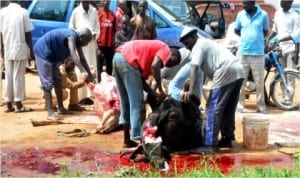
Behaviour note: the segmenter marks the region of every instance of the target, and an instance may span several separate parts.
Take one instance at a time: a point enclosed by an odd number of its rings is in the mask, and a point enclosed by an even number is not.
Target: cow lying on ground
[[[169,153],[191,149],[201,145],[202,134],[202,121],[199,109],[199,98],[193,97],[190,103],[179,102],[171,98],[166,98],[162,103],[157,110],[150,114],[149,118],[144,122],[141,132],[142,138],[142,143],[137,149],[131,156],[130,159],[135,159],[138,153],[142,153],[144,156],[144,158],[157,168],[162,169],[167,169],[166,162],[170,157]]]

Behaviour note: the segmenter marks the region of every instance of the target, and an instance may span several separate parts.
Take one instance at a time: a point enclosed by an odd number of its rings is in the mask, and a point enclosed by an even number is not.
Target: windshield
[[[187,23],[195,25],[200,21],[200,18],[196,10],[188,3],[184,0],[155,0],[153,1],[166,11],[172,15],[176,20],[181,22],[187,24]]]

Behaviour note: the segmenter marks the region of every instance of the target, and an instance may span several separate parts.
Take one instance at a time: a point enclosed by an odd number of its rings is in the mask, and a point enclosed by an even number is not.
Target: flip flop
[[[17,108],[15,111],[15,113],[28,112],[34,111],[33,110],[33,109],[29,107],[25,106],[20,107],[22,108]]]
[[[13,107],[11,108],[7,108],[4,112],[8,113],[9,112],[14,112],[15,110],[15,108]]]
[[[12,108],[8,108],[4,111],[5,113],[14,112],[15,110],[15,108],[13,106]]]
[[[89,133],[85,130],[77,129],[75,129],[71,131],[57,131],[57,135],[59,136],[72,137],[83,137],[88,136],[91,134]]]

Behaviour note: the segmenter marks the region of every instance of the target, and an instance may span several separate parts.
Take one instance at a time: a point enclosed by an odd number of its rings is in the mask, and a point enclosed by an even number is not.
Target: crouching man
[[[87,77],[87,74],[85,73],[81,73],[81,78],[78,80],[77,76],[74,70],[75,68],[75,64],[73,60],[71,59],[66,59],[63,64],[59,66],[59,70],[62,77],[62,89],[69,89],[69,105],[68,110],[73,111],[82,111],[85,109],[79,105],[78,93],[78,89],[84,86],[85,85],[85,81]]]

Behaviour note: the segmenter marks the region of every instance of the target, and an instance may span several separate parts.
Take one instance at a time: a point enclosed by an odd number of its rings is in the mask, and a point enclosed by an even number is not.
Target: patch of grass
[[[188,171],[188,170],[184,171],[180,173],[175,169],[172,175],[166,175],[158,171],[143,171],[139,170],[136,166],[132,167],[124,169],[124,168],[116,172],[113,177],[181,177],[185,178],[196,177],[217,178],[224,177],[229,178],[244,177],[267,178],[280,178],[284,177],[295,178],[300,178],[300,149],[294,153],[295,159],[295,166],[291,169],[284,168],[282,169],[277,169],[273,167],[248,167],[242,168],[237,172],[233,172],[224,175],[219,169],[216,165],[212,167],[206,164],[208,163],[202,160],[200,164],[203,166],[203,169],[196,170],[196,169]],[[67,166],[61,164],[61,173],[60,178],[77,177],[87,177],[79,174],[71,175],[68,171]],[[95,177],[111,177],[109,176],[99,175],[95,175]],[[176,163],[173,164],[176,165]]]
[[[60,172],[61,170],[60,178],[68,178],[73,177],[71,178],[78,177],[76,178],[84,177],[78,172],[74,173],[70,173],[68,169],[67,165],[62,165],[64,164],[60,165]],[[84,176],[85,177],[86,177],[88,176]]]
[[[272,178],[279,177],[277,178],[288,177],[299,178],[300,176],[300,150],[299,150],[294,153],[295,159],[295,167],[292,169],[282,168],[284,169],[277,169],[273,167],[256,167],[252,168],[248,167],[243,168],[238,172],[233,172],[229,174],[223,175],[217,167],[211,167],[213,168],[206,167],[202,170],[195,170],[188,172],[183,173],[180,177],[207,177],[211,178],[220,177],[227,177],[231,178],[240,177],[245,177],[266,178]]]

